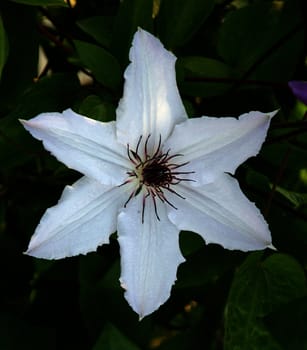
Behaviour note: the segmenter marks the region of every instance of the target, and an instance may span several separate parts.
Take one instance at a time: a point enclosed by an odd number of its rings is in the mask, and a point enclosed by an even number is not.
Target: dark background
[[[256,350],[307,350],[307,291],[306,287],[307,207],[307,141],[306,106],[293,95],[287,84],[291,80],[307,80],[306,32],[307,8],[305,0],[272,1],[258,0],[122,0],[79,0],[66,3],[61,0],[0,0],[0,249],[0,350],[78,349],[107,350],[165,349]],[[125,300],[119,284],[119,252],[116,234],[112,235],[110,244],[98,248],[97,252],[83,256],[54,261],[34,259],[23,254],[41,216],[48,207],[55,205],[65,185],[73,183],[80,175],[61,164],[22,128],[17,118],[28,119],[42,112],[59,111],[69,107],[82,114],[103,121],[115,120],[115,109],[122,94],[124,70],[128,63],[128,54],[132,37],[138,26],[152,32],[178,57],[176,69],[178,86],[189,116],[236,116],[251,110],[270,111],[279,109],[261,153],[240,166],[236,175],[244,192],[259,207],[269,223],[276,251],[246,253],[225,250],[219,246],[205,243],[195,233],[181,232],[180,245],[187,262],[180,266],[171,297],[160,309],[140,322]]]

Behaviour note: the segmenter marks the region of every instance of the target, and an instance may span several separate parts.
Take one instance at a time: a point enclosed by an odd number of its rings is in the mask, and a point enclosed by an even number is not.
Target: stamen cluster
[[[125,181],[123,185],[132,181],[138,180],[137,185],[133,192],[130,195],[124,206],[126,206],[131,199],[139,194],[143,191],[142,222],[144,222],[144,216],[146,200],[149,196],[152,199],[157,219],[160,220],[157,209],[156,199],[158,199],[176,209],[177,209],[166,197],[165,190],[174,194],[183,199],[186,199],[175,191],[173,187],[182,181],[195,181],[190,179],[181,177],[183,175],[194,173],[193,171],[177,171],[177,169],[188,164],[188,162],[178,164],[172,161],[174,158],[182,156],[181,154],[176,154],[170,155],[170,149],[165,152],[163,152],[161,145],[161,136],[160,136],[158,145],[152,153],[148,151],[148,144],[151,135],[148,135],[144,143],[143,151],[140,149],[143,137],[140,136],[135,150],[131,150],[128,143],[127,148],[127,154],[134,167],[133,170],[127,172],[129,178]]]

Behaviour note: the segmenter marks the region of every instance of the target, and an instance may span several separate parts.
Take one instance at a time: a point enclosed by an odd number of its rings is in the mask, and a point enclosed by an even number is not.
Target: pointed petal
[[[264,142],[271,119],[276,113],[276,112],[264,114],[260,112],[252,112],[240,116],[239,119],[233,118],[216,118],[206,117],[191,119],[176,126],[171,136],[166,142],[164,146],[165,149],[171,149],[172,154],[182,154],[180,161],[185,162],[189,162],[187,169],[182,168],[182,171],[187,170],[196,172],[189,176],[198,182],[205,183],[212,182],[215,176],[222,172],[228,172],[233,174],[238,166],[248,158],[256,155],[259,151],[263,142]]]
[[[131,63],[125,71],[125,80],[124,95],[117,109],[117,132],[118,140],[125,145],[129,143],[131,147],[135,148],[138,140],[141,135],[145,138],[151,134],[150,142],[152,147],[157,146],[160,135],[163,142],[171,132],[175,124],[184,121],[187,117],[177,87],[176,82],[175,65],[176,57],[164,48],[160,41],[146,31],[139,29],[135,34],[130,52],[130,56]]]
[[[157,210],[161,221],[157,220],[152,199],[147,197],[143,224],[142,222],[142,205],[143,197],[140,195],[131,200],[125,209],[123,209],[118,218],[118,231],[121,254],[121,281],[122,287],[126,289],[125,297],[133,310],[139,314],[140,319],[154,311],[169,298],[171,287],[176,279],[177,266],[184,261],[179,248],[179,230],[167,219],[165,206],[162,202],[157,201]]]
[[[116,231],[116,227],[118,210],[126,199],[124,187],[117,187],[111,188],[88,178],[84,177],[72,185],[65,188],[59,203],[55,206],[48,209],[42,218],[31,240],[26,254],[40,258],[51,259],[57,259],[95,251],[99,245],[109,242],[109,238],[110,234]]]
[[[28,121],[23,120],[21,121],[25,128],[36,138],[43,141],[45,148],[51,152],[57,159],[65,164],[69,167],[97,180],[104,184],[119,184],[125,179],[127,170],[129,166],[126,154],[126,148],[115,140],[115,122],[104,123],[88,118],[82,116],[69,109],[61,113],[43,113]]]
[[[195,232],[201,235],[207,243],[217,243],[228,249],[236,249],[244,251],[263,249],[271,246],[271,236],[268,226],[260,212],[253,203],[248,200],[242,192],[237,181],[229,175],[224,174],[216,178],[215,182],[198,187],[179,184],[176,187],[176,191],[186,199],[182,199],[174,195],[170,200],[179,210],[168,207],[169,215],[170,220],[181,230],[187,230]]]

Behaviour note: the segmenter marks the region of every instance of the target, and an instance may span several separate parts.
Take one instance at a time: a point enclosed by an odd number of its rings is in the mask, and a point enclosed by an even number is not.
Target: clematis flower
[[[293,93],[296,97],[298,99],[307,105],[307,81],[289,81],[288,84]]]
[[[130,52],[130,64],[125,72],[124,95],[118,106],[116,121],[105,123],[84,117],[69,109],[61,113],[43,113],[28,121],[22,121],[25,128],[36,138],[43,141],[44,147],[66,165],[85,175],[71,186],[66,187],[58,204],[46,211],[32,237],[26,253],[35,257],[49,259],[58,259],[94,251],[101,245],[108,243],[110,234],[117,231],[121,257],[121,284],[125,291],[125,297],[132,308],[141,318],[151,313],[167,300],[176,277],[177,268],[184,260],[179,247],[179,231],[184,230],[197,232],[207,243],[217,243],[228,249],[237,249],[245,251],[272,248],[270,231],[259,210],[242,193],[236,179],[231,176],[242,162],[258,153],[265,138],[273,113],[250,112],[237,118],[221,118],[205,117],[188,119],[177,89],[175,74],[175,56],[164,48],[159,40],[141,28],[135,34]]]

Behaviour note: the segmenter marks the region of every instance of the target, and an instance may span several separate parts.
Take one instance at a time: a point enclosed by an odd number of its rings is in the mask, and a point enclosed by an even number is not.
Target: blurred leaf
[[[285,205],[281,205],[276,199],[272,204],[269,217],[270,227],[273,234],[273,241],[276,246],[281,250],[286,252],[292,255],[301,261],[303,265],[307,263],[307,258],[306,254],[307,248],[307,235],[306,214],[305,216],[296,210],[289,210],[292,209]]]
[[[265,319],[265,323],[279,343],[281,344],[284,350],[303,349],[307,349],[307,296],[297,299],[284,306],[277,311],[271,314]]]
[[[66,1],[62,0],[12,0],[10,1],[27,5],[42,6],[61,6],[66,7],[68,6]]]
[[[56,348],[56,336],[55,331],[51,328],[44,328],[37,325],[33,325],[29,322],[14,315],[7,313],[1,313],[0,318],[0,348],[4,350],[40,350],[42,349],[47,350],[51,350]]]
[[[282,81],[289,80],[294,71],[303,47],[303,39],[302,22],[300,14],[300,6],[296,0],[282,2],[279,6],[268,2],[259,3],[236,10],[227,15],[221,28],[218,46],[219,52],[226,62],[238,70],[239,73],[248,74],[249,78],[257,79]]]
[[[138,350],[139,348],[134,344],[115,327],[111,324],[107,324],[97,342],[93,348],[92,350]]]
[[[119,61],[124,68],[130,60],[128,54],[130,49],[133,36],[136,31],[138,27],[140,27],[145,30],[152,31],[153,25],[152,13],[153,9],[153,0],[125,0],[120,2],[120,7],[114,23],[113,29],[112,44],[111,42],[112,51]]]
[[[120,273],[120,268],[119,261],[112,262],[110,255],[106,253],[101,256],[94,254],[80,260],[80,305],[83,316],[91,335],[96,336],[98,332],[100,332],[101,327],[100,325],[107,320],[114,322],[117,326],[123,317],[131,323],[132,312],[129,312],[128,317],[127,316],[128,306],[123,297],[123,291],[120,287],[119,279]],[[107,246],[102,249],[108,253],[110,246]],[[119,308],[123,314],[121,317],[117,317],[119,314]]]
[[[304,35],[303,31],[298,31],[300,32],[295,33],[291,39],[286,41],[279,49],[274,49],[272,53],[262,62],[258,66],[250,75],[250,78],[254,80],[281,81],[288,81],[294,73],[297,67],[298,62],[303,49]]]
[[[246,180],[249,185],[254,187],[255,188],[266,192],[271,190],[269,179],[265,175],[258,172],[250,168],[247,168]]]
[[[203,57],[185,57],[183,58],[179,58],[177,62],[177,67],[180,69],[184,69],[185,73],[185,80],[180,85],[180,90],[185,94],[192,96],[208,97],[220,95],[226,92],[232,84],[232,82],[225,83],[225,79],[231,78],[233,74],[230,68],[226,64],[214,59]]]
[[[101,325],[106,322],[111,322],[123,332],[134,342],[138,344],[146,343],[148,338],[148,334],[151,329],[151,317],[147,317],[139,323],[138,316],[131,308],[124,297],[124,291],[120,286],[120,264],[118,256],[118,246],[117,242],[110,238],[110,245],[103,245],[100,250],[100,254],[94,253],[80,259],[80,308],[87,328],[89,333],[92,337],[97,338],[101,331]]]
[[[36,9],[11,2],[8,3],[0,1],[0,9],[9,45],[9,53],[5,67],[2,73],[2,78],[0,84],[0,111],[3,116],[10,110],[14,108],[20,95],[24,93],[25,89],[33,83],[33,79],[37,76],[38,52],[38,34],[36,24]]]
[[[276,186],[276,191],[282,195],[290,201],[295,207],[299,207],[307,204],[307,193],[300,193],[292,191],[287,190],[279,186]]]
[[[262,3],[251,6],[245,7],[229,13],[226,17],[221,27],[220,35],[218,45],[220,55],[231,65],[242,69],[246,69],[257,60],[272,43],[273,31],[277,21],[276,12],[272,9],[271,4],[266,3]],[[261,17],[261,24],[260,26],[259,19]]]
[[[49,269],[45,270],[34,282],[32,293],[34,293],[30,307],[29,313],[32,320],[40,325],[42,323],[49,325],[52,330],[56,333],[56,344],[52,349],[88,349],[89,347],[84,345],[86,336],[78,308],[78,296],[79,292],[78,287],[77,258],[71,258],[54,262]],[[44,350],[44,345],[39,348]]]
[[[262,261],[263,252],[258,252],[250,255],[237,271],[234,278],[231,288],[226,308],[225,321],[225,350],[236,350],[281,349],[269,332],[263,322],[263,317],[287,303],[297,298],[304,296],[307,292],[304,272],[298,263],[294,259],[289,256],[281,254],[275,254]]]
[[[237,265],[241,258],[241,254],[235,254],[224,249],[217,245],[211,244],[206,246],[200,236],[191,232],[181,232],[180,237],[180,247],[184,253],[187,251],[186,246],[187,242],[189,250],[191,249],[191,245],[189,236],[195,236],[194,239],[195,243],[198,243],[198,248],[197,250],[193,247],[185,263],[180,266],[178,272],[178,278],[174,286],[176,290],[181,289],[199,287],[207,284],[214,283],[226,272],[232,270]]]
[[[61,111],[70,106],[77,93],[80,88],[80,85],[76,74],[64,73],[58,73],[48,77],[49,76],[44,77],[37,82],[32,84],[32,85],[24,94],[20,99],[18,104],[14,110],[9,115],[10,118],[21,118],[26,119],[42,112],[48,112]]]
[[[184,0],[163,0],[158,14],[158,26],[159,36],[167,48],[173,48],[181,45],[185,42],[195,33],[210,14],[213,9],[216,0],[192,0],[188,1]]]
[[[111,34],[113,18],[105,16],[94,16],[96,17],[91,17],[77,21],[77,25],[85,32],[94,38],[97,42],[103,46],[104,46],[108,47],[111,41]]]
[[[2,71],[7,59],[8,55],[9,47],[7,38],[5,30],[2,19],[1,15],[0,18],[0,81],[1,79]]]
[[[0,206],[0,240],[6,228],[5,212],[6,210],[5,208],[4,201],[1,201]],[[0,193],[3,195],[5,188],[3,184],[1,184],[0,187]]]
[[[115,89],[119,86],[121,79],[121,72],[120,67],[116,59],[109,52],[102,48],[98,46],[78,40],[73,40],[78,54],[81,60],[84,64],[93,74],[98,81],[105,86]]]
[[[105,122],[110,121],[115,119],[115,108],[112,104],[102,100],[101,98],[95,95],[89,95],[84,99],[79,107],[78,113],[100,121]]]
[[[2,170],[11,168],[21,164],[32,157],[38,144],[24,129],[18,119],[27,119],[43,112],[48,112],[61,111],[70,106],[72,100],[80,88],[78,78],[73,74],[55,74],[50,77],[46,77],[33,84],[20,99],[18,105],[4,118],[0,120],[0,159]]]
[[[217,60],[209,58],[193,56],[194,57],[186,57],[178,59],[178,64],[183,66],[186,71],[193,76],[213,78],[216,77],[227,77],[231,75],[231,69],[225,64]]]
[[[300,176],[300,171],[306,168],[307,151],[306,148],[299,147],[295,145],[283,142],[284,143],[279,142],[277,143],[273,143],[268,145],[262,149],[261,154],[266,163],[270,165],[271,173],[271,179],[274,179],[281,166],[284,167],[282,181],[280,185],[285,188],[299,188],[302,182]],[[282,162],[286,157],[286,162],[283,166]]]
[[[34,155],[30,152],[33,150],[33,143],[35,146],[35,142],[26,134],[24,129],[21,124],[18,120],[11,118],[7,117],[0,120],[0,153],[1,171],[8,171],[12,168],[24,163]]]
[[[198,251],[202,248],[204,247],[205,243],[202,237],[199,235],[193,232],[185,231],[181,231],[179,236],[180,242],[180,247],[183,255],[186,256],[190,255]]]

